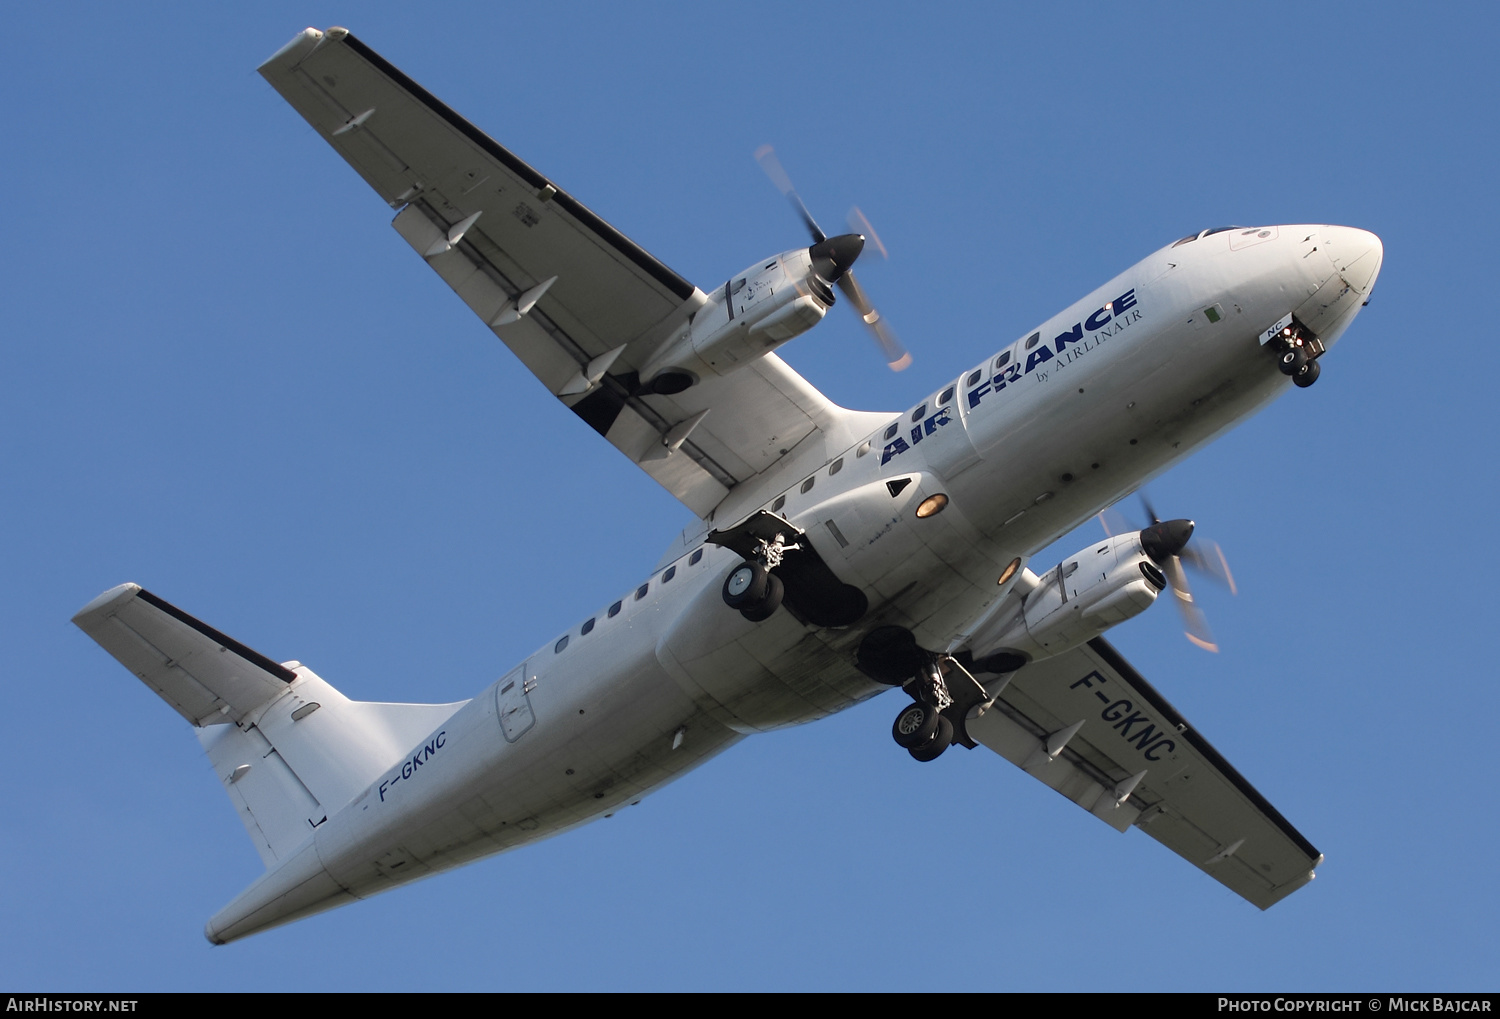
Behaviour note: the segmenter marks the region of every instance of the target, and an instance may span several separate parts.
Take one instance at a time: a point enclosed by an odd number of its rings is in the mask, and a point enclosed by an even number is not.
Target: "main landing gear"
[[[995,698],[971,671],[1012,672],[1024,665],[1024,660],[1010,654],[992,655],[980,662],[969,661],[966,652],[956,656],[921,648],[910,631],[898,625],[881,625],[867,633],[856,651],[854,664],[862,673],[879,683],[903,689],[913,699],[894,719],[891,732],[895,742],[919,761],[933,761],[955,742],[971,749],[977,745],[967,733],[966,720],[991,708]]]
[[[770,617],[781,604],[784,594],[783,582],[758,562],[747,562],[735,569],[726,580],[723,589],[723,599],[732,608],[737,608],[747,620],[758,622]]]
[[[739,610],[742,616],[752,622],[760,622],[770,617],[782,603],[784,592],[784,582],[771,571],[780,565],[785,552],[801,548],[799,544],[785,545],[783,534],[777,533],[773,540],[758,539],[758,547],[754,559],[746,562],[731,572],[723,587],[723,598],[726,604]]]
[[[915,759],[922,762],[934,761],[954,742],[956,733],[953,721],[947,716],[956,705],[943,675],[943,668],[936,659],[925,663],[919,675],[905,686],[915,699],[897,715],[892,728],[893,739]]]

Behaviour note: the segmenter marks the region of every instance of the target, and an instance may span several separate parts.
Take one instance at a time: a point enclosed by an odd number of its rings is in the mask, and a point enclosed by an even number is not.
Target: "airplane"
[[[908,356],[852,275],[865,235],[824,235],[768,152],[762,159],[801,215],[814,243],[765,257],[704,292],[430,94],[344,28],[305,29],[263,64],[259,72],[394,210],[393,228],[557,399],[695,514],[647,577],[511,668],[471,700],[441,705],[353,701],[298,661],[276,662],[134,583],[106,590],[72,620],[191,724],[267,870],[205,924],[207,940],[221,945],[612,814],[753,734],[818,720],[899,686],[906,695],[891,737],[918,762],[959,746],[993,751],[1118,831],[1138,828],[1255,906],[1264,910],[1310,882],[1323,857],[1102,635],[1171,592],[1185,602],[1194,522],[1179,518],[1111,534],[1036,572],[1031,557],[1282,395],[1315,384],[1325,355],[1368,301],[1384,255],[1371,232],[1326,224],[1202,229],[1162,248],[899,412],[859,412],[834,405],[776,355],[777,348],[815,326],[842,295],[871,329],[894,368]]]

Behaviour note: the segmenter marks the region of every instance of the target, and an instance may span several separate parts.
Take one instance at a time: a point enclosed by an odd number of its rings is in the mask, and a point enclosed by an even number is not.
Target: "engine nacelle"
[[[1167,583],[1164,575],[1143,549],[1140,532],[1132,532],[1107,539],[1083,550],[1049,570],[1017,609],[983,626],[968,642],[977,663],[999,653],[1018,654],[1029,660],[1053,656],[1082,644],[1150,607]]]
[[[642,371],[640,376],[650,391],[666,394],[680,392],[708,375],[724,375],[769,352],[818,323],[835,300],[830,286],[815,273],[809,248],[791,250],[739,273],[711,294],[709,302],[695,314],[688,327],[656,354]]]

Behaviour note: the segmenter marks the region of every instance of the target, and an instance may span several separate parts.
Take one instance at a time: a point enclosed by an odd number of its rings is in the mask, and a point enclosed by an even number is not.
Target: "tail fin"
[[[296,661],[280,665],[134,584],[124,584],[100,595],[73,617],[74,622],[195,727],[198,737],[266,866],[271,868],[309,837],[329,815],[358,795],[467,702],[427,705],[352,701]]]

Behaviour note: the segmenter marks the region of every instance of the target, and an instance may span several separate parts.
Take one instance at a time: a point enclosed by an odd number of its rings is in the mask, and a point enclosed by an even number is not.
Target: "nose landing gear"
[[[1324,344],[1295,318],[1291,318],[1290,322],[1278,330],[1269,344],[1277,353],[1277,367],[1281,373],[1292,378],[1295,385],[1300,388],[1306,388],[1312,385],[1320,375],[1320,367],[1317,360],[1325,351]]]

